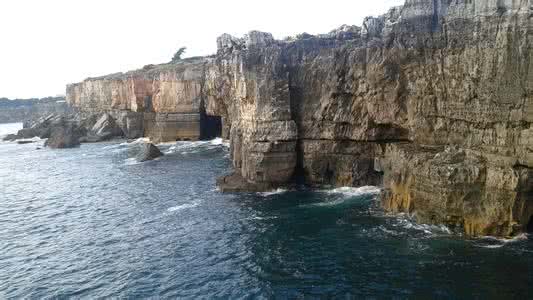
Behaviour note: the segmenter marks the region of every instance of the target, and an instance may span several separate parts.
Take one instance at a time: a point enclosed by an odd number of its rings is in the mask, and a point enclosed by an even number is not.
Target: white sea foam
[[[187,203],[183,204],[168,208],[167,211],[169,212],[173,212],[180,211],[186,209],[188,209],[196,207],[200,204],[200,201],[196,201],[192,203]]]
[[[444,225],[434,225],[422,224],[418,223],[406,214],[400,214],[395,217],[395,222],[391,225],[395,227],[400,227],[407,230],[414,230],[425,234],[426,235],[434,236],[439,235],[449,235],[453,233],[449,228]]]
[[[31,141],[35,143],[39,142],[43,142],[47,139],[42,139],[39,137],[32,137],[32,138],[16,139],[15,142],[22,141]]]
[[[339,199],[332,201],[322,202],[306,205],[303,206],[305,207],[330,207],[338,205],[345,203],[348,198],[349,200],[349,197],[345,198]]]
[[[221,138],[216,138],[210,141],[212,145],[220,145],[226,147],[230,147],[230,144],[228,140],[225,140]]]
[[[276,216],[262,217],[258,216],[254,216],[247,219],[254,220],[271,220],[279,218]]]
[[[133,144],[148,143],[150,142],[150,139],[145,137],[144,137],[128,142],[124,142],[118,145],[121,146],[125,146]]]
[[[373,186],[364,186],[360,187],[341,187],[330,190],[323,191],[330,194],[342,194],[348,197],[352,197],[364,195],[372,195],[379,194],[381,190],[377,187]]]
[[[274,195],[282,194],[288,191],[289,190],[279,188],[277,189],[272,191],[256,193],[259,195],[264,197],[268,197]]]
[[[122,143],[118,144],[114,144],[108,145],[103,147],[102,149],[107,150],[120,148],[125,149],[127,148],[128,143]]]
[[[359,196],[368,195],[374,195],[379,193],[380,189],[376,187],[372,186],[364,186],[362,187],[341,187],[329,190],[322,190],[318,192],[320,192],[332,195],[333,196],[337,196],[331,201],[321,202],[308,205],[303,205],[309,207],[329,207],[339,205],[344,203],[349,200]]]
[[[168,144],[161,144],[164,146],[172,145],[163,153],[168,154],[178,153],[181,154],[189,154],[196,153],[208,150],[216,149],[222,147],[229,147],[229,143],[221,138],[217,138],[212,140],[206,141],[183,141],[175,142]]]
[[[483,248],[494,249],[500,248],[512,243],[515,243],[521,241],[528,240],[528,235],[526,234],[521,234],[517,236],[512,238],[500,238],[488,236],[484,236],[479,238],[475,240],[475,246]]]
[[[140,164],[140,162],[135,159],[137,158],[129,158],[125,160],[125,165],[129,165],[128,166]]]

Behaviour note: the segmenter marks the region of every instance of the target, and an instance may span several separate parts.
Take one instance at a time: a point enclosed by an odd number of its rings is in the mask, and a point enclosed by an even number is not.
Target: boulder
[[[22,138],[32,138],[38,136],[40,136],[43,132],[44,134],[44,130],[37,129],[31,128],[26,128],[19,130],[16,136],[17,136],[17,139]]]
[[[37,137],[44,139],[50,137],[52,127],[57,127],[64,126],[66,120],[65,116],[52,114],[47,116],[40,118],[30,123],[25,123],[24,128],[18,131],[15,139],[27,139]]]
[[[93,125],[88,134],[86,138],[82,139],[82,141],[89,142],[98,142],[107,140],[125,135],[114,119],[110,115],[106,113],[99,118],[97,122]]]
[[[73,148],[80,145],[80,136],[79,129],[71,125],[65,126],[59,126],[51,128],[51,133],[50,137],[45,143],[45,147],[56,148]]]
[[[156,146],[151,143],[145,143],[140,145],[140,150],[136,157],[136,160],[140,162],[148,161],[160,157],[164,155]]]

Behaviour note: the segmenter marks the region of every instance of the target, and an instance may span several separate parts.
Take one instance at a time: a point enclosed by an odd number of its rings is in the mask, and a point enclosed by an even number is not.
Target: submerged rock
[[[16,141],[14,140],[18,139],[18,135],[16,134],[9,134],[5,136],[5,138],[4,136],[2,140],[5,141]]]
[[[18,143],[16,144],[27,144],[34,143],[34,141],[32,140],[20,140],[16,142]]]
[[[136,161],[143,162],[155,159],[164,155],[159,149],[159,148],[154,145],[151,143],[143,143],[138,146],[139,148],[139,152],[136,157]]]

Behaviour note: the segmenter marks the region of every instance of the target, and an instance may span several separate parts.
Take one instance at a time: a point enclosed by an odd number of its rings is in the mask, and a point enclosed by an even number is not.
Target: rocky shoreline
[[[283,40],[275,40],[271,34],[254,31],[240,39],[226,34],[217,39],[218,50],[215,56],[186,59],[177,63],[146,67],[139,70],[89,79],[67,87],[67,103],[78,112],[72,117],[52,121],[73,132],[86,142],[102,140],[121,134],[129,138],[145,136],[156,142],[205,139],[217,136],[230,140],[234,173],[216,181],[222,191],[263,191],[298,182],[313,186],[351,186],[374,185],[383,186],[382,203],[387,211],[408,213],[422,223],[444,224],[470,235],[514,236],[529,229],[533,221],[533,4],[532,0],[512,1],[460,0],[406,0],[404,6],[393,8],[383,16],[366,18],[362,27],[346,25],[327,34],[314,36],[306,34]],[[44,132],[30,126],[21,133],[23,137],[53,135],[53,130]]]
[[[35,142],[32,138],[37,137],[45,140],[44,146],[55,149],[72,148],[78,147],[82,143],[94,143],[108,141],[114,139],[126,138],[132,134],[128,131],[127,122],[120,123],[107,113],[84,115],[77,113],[73,114],[53,114],[35,119],[26,121],[23,129],[19,130],[16,134],[9,134],[1,139],[4,141],[15,141],[19,144],[26,144]],[[164,155],[156,146],[149,142],[144,141],[141,143],[131,143],[130,154],[139,162],[143,162],[155,159]]]

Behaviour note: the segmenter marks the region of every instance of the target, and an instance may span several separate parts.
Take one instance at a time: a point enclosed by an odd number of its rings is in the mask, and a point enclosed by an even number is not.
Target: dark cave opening
[[[219,116],[211,116],[204,113],[201,114],[200,129],[200,140],[208,140],[223,136],[222,135],[222,118]]]
[[[526,228],[527,233],[533,233],[533,214],[530,218]]]

